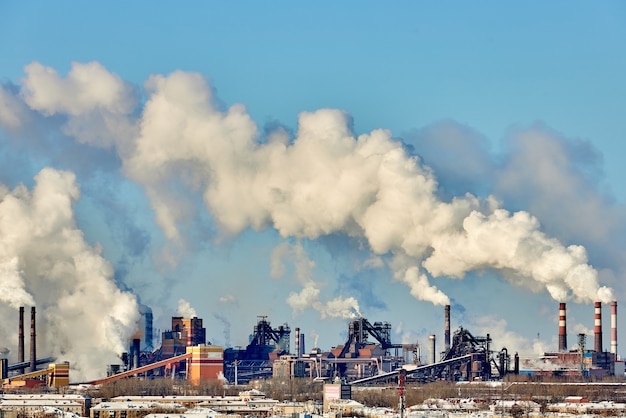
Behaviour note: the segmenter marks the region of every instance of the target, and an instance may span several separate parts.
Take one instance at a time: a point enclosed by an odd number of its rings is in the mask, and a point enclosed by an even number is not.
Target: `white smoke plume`
[[[312,271],[316,264],[307,257],[306,253],[301,243],[291,244],[284,242],[273,249],[271,259],[271,275],[275,278],[280,278],[286,274],[287,270],[285,262],[290,261],[294,268],[293,275],[296,281],[304,287],[299,293],[291,292],[286,301],[289,306],[296,312],[313,309],[319,312],[322,319],[327,318],[336,318],[353,319],[362,316],[358,301],[353,297],[338,296],[325,302],[321,301],[321,285],[312,280]]]
[[[309,333],[310,338],[313,342],[313,347],[311,348],[318,348],[319,346],[318,344],[319,340],[319,335],[315,330],[311,330]]]
[[[257,128],[242,106],[236,105],[225,111],[216,108],[210,87],[200,75],[177,72],[167,77],[155,76],[146,83],[151,94],[145,106],[134,154],[124,162],[127,175],[146,186],[160,223],[169,236],[178,237],[177,225],[186,211],[175,204],[171,190],[162,187],[173,177],[203,191],[206,206],[225,232],[235,234],[249,227],[260,229],[272,226],[283,236],[314,239],[324,235],[342,233],[366,241],[374,254],[396,254],[407,262],[394,264],[396,277],[409,283],[414,296],[438,304],[446,304],[446,296],[429,284],[426,274],[462,278],[469,270],[498,269],[512,282],[533,288],[542,287],[558,300],[572,299],[585,302],[611,300],[611,290],[599,285],[596,271],[588,265],[585,249],[579,246],[565,246],[541,232],[537,220],[525,212],[508,213],[492,199],[484,201],[470,195],[455,198],[448,202],[436,198],[437,182],[431,171],[416,158],[407,155],[401,143],[393,140],[389,132],[378,130],[355,137],[350,128],[350,119],[344,112],[326,109],[300,114],[298,132],[291,143],[280,137],[262,144],[257,141]],[[421,267],[415,272],[407,272],[408,267]],[[186,175],[179,176],[183,166]]]
[[[231,331],[231,324],[229,320],[225,315],[217,313],[212,314],[216,320],[217,319],[223,326],[224,346],[226,347],[230,347],[231,345],[230,339]]]
[[[196,318],[197,314],[196,310],[192,307],[190,303],[184,299],[180,298],[178,302],[178,306],[177,310],[178,316],[182,316],[184,318]]]
[[[112,266],[84,238],[74,219],[73,206],[81,194],[72,173],[45,168],[36,176],[33,190],[21,185],[11,190],[0,184],[0,308],[3,318],[15,318],[15,330],[17,331],[17,308],[24,305],[37,306],[39,357],[53,356],[59,361],[69,361],[73,380],[102,378],[107,365],[119,362],[119,355],[126,350],[128,339],[135,331],[139,317],[136,299],[132,294],[120,290],[114,282]],[[3,336],[3,340],[18,339],[16,335]]]
[[[207,209],[224,235],[234,235],[249,227],[258,230],[273,227],[284,237],[313,239],[334,234],[344,234],[365,244],[375,256],[391,255],[390,265],[396,279],[406,283],[416,298],[436,304],[447,304],[449,297],[429,282],[431,277],[463,278],[468,272],[489,269],[498,270],[509,282],[536,290],[547,290],[555,300],[595,301],[609,302],[612,298],[612,289],[600,286],[597,271],[589,265],[585,248],[574,245],[565,245],[542,232],[538,220],[525,212],[507,212],[494,199],[465,195],[443,201],[438,195],[438,183],[431,170],[416,157],[408,154],[401,142],[393,139],[389,131],[377,130],[357,136],[352,131],[350,117],[343,111],[324,109],[299,114],[298,129],[293,139],[280,130],[261,142],[258,128],[241,104],[221,109],[208,82],[198,74],[180,72],[149,77],[144,87],[148,96],[136,120],[131,118],[134,90],[98,64],[75,64],[67,78],[60,77],[53,70],[34,63],[27,67],[27,76],[23,79],[21,96],[32,109],[47,115],[60,114],[70,117],[65,133],[76,135],[79,141],[102,147],[115,146],[127,176],[144,187],[154,209],[157,221],[167,236],[176,241],[182,241],[181,229],[194,215],[193,193],[201,193]],[[123,122],[121,130],[111,123],[98,124],[102,134],[85,139],[70,123],[74,120],[106,120],[111,117]],[[293,305],[316,303],[316,287],[304,284],[306,289],[291,296]],[[0,118],[14,122],[16,115]]]
[[[133,87],[105,69],[102,65],[96,62],[86,63],[73,63],[70,71],[64,79],[53,69],[35,62],[25,67],[26,76],[23,80],[21,95],[26,104],[32,109],[46,116],[61,114],[67,115],[68,119],[63,129],[66,134],[75,137],[79,142],[100,147],[116,146],[120,152],[124,152],[126,145],[131,137],[137,134],[135,127],[127,116],[136,107],[137,99]]]

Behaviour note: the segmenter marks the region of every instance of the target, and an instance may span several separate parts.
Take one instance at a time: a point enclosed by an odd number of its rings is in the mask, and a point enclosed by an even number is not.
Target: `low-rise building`
[[[70,400],[31,399],[15,400],[17,399],[0,399],[0,411],[15,411],[18,416],[29,417],[33,417],[44,412],[48,408],[53,408],[62,412],[74,414],[77,416],[81,416],[82,410],[82,406],[80,403]]]
[[[80,404],[80,409],[78,412],[72,407],[66,406],[65,409],[60,409],[66,412],[76,413],[84,417],[89,416],[89,411],[91,407],[91,397],[78,394],[53,394],[49,393],[31,394],[13,394],[5,393],[0,398],[0,399],[4,400],[27,401],[25,402],[36,401],[40,401],[40,404],[56,408],[57,402],[71,401]]]
[[[151,413],[157,413],[178,414],[182,413],[187,409],[180,404],[172,403],[144,402],[103,402],[92,407],[90,413],[90,418],[140,418]]]
[[[192,408],[180,414],[159,414],[161,413],[147,415],[143,418],[241,418],[241,415],[235,414],[224,414],[210,409],[204,408]]]

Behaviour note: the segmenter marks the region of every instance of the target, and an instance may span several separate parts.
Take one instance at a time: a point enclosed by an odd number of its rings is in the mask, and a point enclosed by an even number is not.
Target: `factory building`
[[[593,378],[601,378],[609,376],[624,376],[624,363],[617,358],[617,302],[613,301],[610,305],[611,309],[611,332],[610,351],[604,351],[602,321],[602,302],[594,302],[594,334],[593,349],[587,349],[586,334],[577,334],[578,347],[569,351],[567,343],[567,326],[566,303],[559,303],[558,351],[545,353],[540,359],[528,359],[522,362],[522,369],[520,373],[532,376],[576,377],[581,376]]]
[[[428,364],[422,364],[418,344],[396,344],[391,341],[392,327],[388,322],[371,322],[362,317],[349,321],[346,341],[325,351],[315,347],[306,353],[304,335],[299,328],[295,328],[294,353],[290,352],[290,327],[286,324],[273,328],[265,316],[259,316],[246,348],[224,348],[207,344],[206,337],[207,333],[201,318],[172,317],[172,329],[162,333],[162,342],[155,350],[146,351],[145,335],[152,326],[150,308],[143,308],[142,313],[145,323],[133,339],[123,365],[109,370],[109,376],[97,381],[101,383],[138,374],[148,378],[161,377],[184,378],[197,385],[206,380],[225,380],[232,383],[245,383],[253,379],[271,376],[282,379],[305,377],[327,381],[338,379],[357,384],[396,379],[399,368],[405,369],[408,380],[425,382],[444,379],[453,381],[503,379],[509,372],[537,376],[584,376],[594,378],[610,376],[624,376],[624,363],[617,357],[617,302],[610,303],[611,323],[611,343],[604,345],[602,325],[602,303],[594,303],[594,329],[592,349],[586,345],[586,335],[578,334],[578,348],[568,349],[567,336],[567,308],[565,303],[560,303],[558,313],[558,349],[533,359],[520,360],[518,355],[510,356],[506,348],[498,352],[491,350],[491,337],[475,336],[461,326],[452,334],[450,320],[450,305],[444,306],[443,352],[438,353],[435,334],[430,334]],[[52,387],[69,386],[69,363],[36,358],[35,308],[31,309],[31,333],[30,360],[24,359],[24,308],[20,308],[17,357],[22,361],[9,366],[6,359],[2,359],[3,387],[12,387],[47,384]],[[144,352],[140,349],[143,340]]]
[[[202,344],[200,345],[187,347],[187,353],[191,353],[191,359],[187,361],[187,378],[192,384],[197,386],[204,381],[223,379],[224,373],[224,351],[222,347]]]
[[[140,317],[139,331],[141,334],[141,344],[145,352],[154,350],[154,337],[153,318],[153,314],[151,308],[143,304],[139,305]]]
[[[272,327],[266,316],[259,316],[253,330],[253,334],[249,338],[250,342],[245,349],[231,348],[226,349],[224,353],[225,373],[225,377],[229,382],[244,383],[252,379],[272,376],[273,370],[273,363],[282,356],[289,355],[291,329],[286,323],[276,328]]]
[[[194,317],[195,318],[172,317],[172,326],[171,330],[163,332],[162,336],[161,357],[162,359],[173,357],[182,354],[186,352],[187,347],[194,346],[202,344],[206,344],[206,329],[204,328],[202,319]]]

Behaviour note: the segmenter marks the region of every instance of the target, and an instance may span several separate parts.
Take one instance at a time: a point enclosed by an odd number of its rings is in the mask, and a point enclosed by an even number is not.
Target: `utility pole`
[[[406,370],[401,368],[398,379],[398,388],[399,402],[398,406],[399,414],[399,418],[404,418],[405,404],[405,386]]]

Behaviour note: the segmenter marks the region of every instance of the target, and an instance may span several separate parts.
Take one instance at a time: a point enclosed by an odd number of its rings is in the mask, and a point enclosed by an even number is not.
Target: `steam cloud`
[[[178,307],[177,311],[179,316],[181,316],[185,318],[195,318],[197,317],[197,313],[195,309],[193,308],[189,302],[181,298],[178,302]]]
[[[150,96],[143,109],[140,132],[129,155],[123,155],[125,173],[146,188],[160,224],[169,237],[179,239],[179,224],[187,219],[189,201],[180,203],[180,196],[170,184],[173,178],[203,193],[205,205],[226,233],[236,234],[249,227],[259,230],[274,226],[283,237],[316,239],[324,235],[340,233],[365,241],[375,254],[392,254],[395,277],[407,284],[416,298],[441,305],[449,303],[449,298],[429,282],[427,275],[461,278],[471,270],[496,269],[517,284],[544,288],[557,300],[572,299],[585,302],[596,300],[607,302],[612,298],[612,290],[599,285],[596,270],[587,264],[586,250],[579,246],[565,246],[541,232],[537,220],[525,212],[508,213],[493,199],[482,200],[468,194],[445,203],[436,196],[437,182],[431,170],[405,151],[401,143],[392,139],[389,131],[377,130],[355,137],[350,128],[351,120],[345,112],[327,109],[300,113],[297,133],[293,141],[281,131],[269,136],[267,143],[260,143],[256,126],[240,104],[223,111],[217,108],[211,89],[200,75],[176,72],[168,76],[152,76],[145,84]],[[302,299],[315,297],[310,287]]]
[[[304,287],[299,293],[291,292],[286,301],[289,306],[296,312],[303,311],[307,309],[313,309],[319,312],[322,319],[327,318],[338,318],[353,319],[362,316],[360,310],[358,302],[354,297],[348,297],[338,296],[326,302],[321,301],[320,289],[321,285],[312,280],[312,270],[315,266],[315,263],[307,258],[304,249],[300,243],[293,245],[286,243],[282,243],[273,250],[271,262],[271,275],[275,278],[279,278],[286,274],[286,270],[283,260],[289,260],[293,263],[295,271],[294,276],[299,283]]]
[[[493,198],[482,199],[468,194],[444,200],[437,195],[438,183],[432,171],[384,129],[356,136],[351,129],[351,117],[343,111],[327,109],[300,113],[294,138],[279,128],[261,140],[258,128],[241,104],[222,109],[205,79],[197,74],[181,72],[151,76],[143,85],[147,98],[139,108],[137,90],[97,63],[75,63],[66,77],[59,76],[55,70],[37,63],[28,65],[19,92],[0,87],[0,125],[19,138],[30,114],[63,117],[63,132],[83,144],[116,150],[126,177],[143,186],[155,212],[157,222],[169,239],[184,245],[184,229],[194,219],[194,196],[199,195],[224,236],[235,235],[248,228],[259,230],[274,228],[285,238],[312,239],[341,233],[365,245],[376,260],[391,268],[395,279],[406,284],[415,298],[438,305],[450,304],[450,298],[430,282],[436,276],[462,280],[468,272],[492,269],[516,285],[549,292],[556,301],[607,302],[613,299],[612,290],[599,284],[597,271],[589,265],[585,248],[575,245],[566,246],[541,231],[538,220],[526,212],[508,212]],[[79,196],[72,174],[48,169],[41,172],[32,194],[22,186],[10,192],[5,188],[1,205],[0,268],[3,289],[9,290],[0,301],[3,310],[34,300],[53,330],[60,335],[53,348],[76,352],[74,363],[84,365],[93,353],[94,365],[109,357],[95,353],[118,353],[137,316],[134,297],[114,287],[111,268],[96,251],[85,243],[72,218],[71,205]],[[357,300],[340,295],[329,301],[321,301],[320,286],[305,274],[312,268],[301,256],[297,269],[303,269],[297,279],[303,290],[291,294],[287,300],[294,310],[316,308],[322,316],[359,315]],[[78,309],[92,309],[99,316],[108,313],[105,328],[79,327],[93,333],[93,338],[74,338],[65,320],[85,326],[94,317],[77,315]],[[284,274],[280,251],[298,260],[297,247],[278,249],[271,268],[277,277]],[[96,287],[104,296],[97,300],[91,292]],[[80,345],[82,340],[89,341],[89,354]],[[97,310],[106,300],[106,309]]]
[[[48,355],[70,361],[74,379],[90,379],[100,377],[108,364],[119,362],[118,355],[125,351],[127,340],[135,330],[138,317],[137,303],[133,294],[119,290],[113,280],[113,268],[96,250],[85,242],[82,231],[75,224],[73,206],[80,194],[73,174],[46,168],[36,176],[33,191],[20,184],[12,191],[0,183],[0,291],[0,308],[3,318],[15,318],[14,325],[17,332],[17,308],[24,305],[37,306],[39,346],[49,351]],[[16,331],[12,341],[18,340]]]

